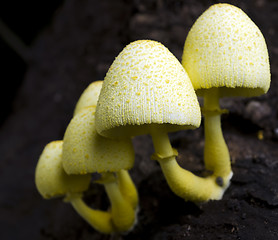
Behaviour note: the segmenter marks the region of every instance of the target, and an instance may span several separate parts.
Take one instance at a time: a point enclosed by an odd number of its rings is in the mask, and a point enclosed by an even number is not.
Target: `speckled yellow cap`
[[[84,91],[80,97],[77,103],[74,111],[74,115],[75,115],[82,109],[91,106],[96,106],[102,85],[103,81],[94,81],[96,82],[92,82]]]
[[[68,193],[73,194],[78,194],[88,189],[91,177],[90,175],[67,175],[63,169],[62,164],[62,151],[63,141],[54,141],[46,145],[40,157],[36,168],[35,175],[35,180],[36,186],[41,195],[45,198],[57,197],[65,195]]]
[[[200,123],[200,108],[194,90],[186,72],[180,63],[170,51],[160,43],[150,40],[140,40],[131,43],[125,47],[121,53],[115,59],[106,75],[97,105],[96,116],[96,126],[97,130],[101,135],[113,138],[121,138],[150,133],[150,128],[157,127],[168,132],[198,127]]]
[[[198,18],[189,32],[185,42],[182,63],[186,70],[198,95],[202,96],[206,90],[215,87],[220,88],[220,97],[229,96],[257,96],[267,92],[270,85],[270,70],[268,53],[266,44],[263,36],[261,32],[251,19],[240,9],[234,6],[227,4],[214,4]]]
[[[102,137],[95,131],[95,107],[91,106],[92,107],[83,108],[78,114],[74,116],[67,128],[64,136],[63,157],[63,164],[65,171],[69,174],[83,174],[97,172],[108,172],[106,171],[115,172],[124,169],[129,169],[133,166],[135,157],[132,142],[130,139],[117,141]]]

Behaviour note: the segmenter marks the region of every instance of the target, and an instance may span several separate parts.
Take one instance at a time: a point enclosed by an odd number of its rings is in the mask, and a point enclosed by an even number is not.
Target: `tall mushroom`
[[[229,151],[223,136],[221,126],[221,115],[224,111],[219,107],[219,98],[234,96],[258,96],[267,92],[270,85],[270,73],[269,60],[267,48],[263,35],[251,19],[240,9],[229,4],[214,4],[199,17],[190,30],[185,42],[182,63],[190,78],[198,96],[204,97],[204,105],[202,111],[204,115],[205,141],[204,158],[205,164],[207,169],[212,171],[214,176],[219,176],[220,182],[224,187],[228,187],[232,174]]]
[[[210,199],[218,199],[222,197],[222,188],[217,184],[214,176],[207,178],[201,178],[182,168],[178,165],[175,158],[177,153],[171,146],[168,136],[168,132],[195,128],[199,126],[200,122],[200,108],[194,90],[185,70],[179,62],[168,49],[158,42],[149,40],[140,40],[127,45],[124,49],[115,59],[107,73],[102,87],[97,106],[96,115],[96,128],[99,134],[106,137],[123,139],[138,135],[149,134],[152,136],[155,152],[153,158],[159,162],[163,172],[170,187],[177,195],[187,200],[198,201],[206,201]]]
[[[82,199],[82,193],[88,189],[90,184],[91,176],[90,174],[84,175],[70,175],[66,174],[62,166],[62,151],[63,141],[54,141],[46,145],[40,157],[36,167],[35,176],[35,180],[36,186],[38,190],[43,197],[47,199],[51,198],[65,196],[66,201],[70,202],[77,212],[94,228],[99,231],[103,233],[112,233],[116,231],[112,223],[111,218],[111,214],[108,212],[93,209],[86,205],[86,204]]]

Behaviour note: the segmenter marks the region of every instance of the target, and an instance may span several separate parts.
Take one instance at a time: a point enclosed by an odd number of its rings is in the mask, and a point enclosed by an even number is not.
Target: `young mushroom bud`
[[[112,221],[117,231],[122,232],[130,230],[134,224],[136,219],[137,193],[131,196],[135,199],[130,199],[122,193],[117,180],[113,173],[130,169],[134,163],[134,152],[131,140],[127,139],[119,141],[112,140],[101,136],[95,131],[95,106],[81,109],[73,118],[67,128],[64,136],[63,155],[63,166],[67,174],[85,174],[97,172],[102,174],[102,178],[99,182],[103,184],[108,195],[111,205],[111,209]]]
[[[228,187],[232,174],[229,151],[223,136],[221,126],[221,114],[226,110],[221,110],[219,104],[219,98],[234,96],[258,96],[267,92],[270,85],[270,73],[269,60],[267,48],[263,35],[251,19],[240,9],[229,4],[214,4],[199,17],[190,30],[185,42],[182,63],[190,78],[198,96],[204,97],[204,105],[202,111],[204,115],[205,142],[204,157],[205,164],[207,169],[213,172],[213,175],[218,176],[224,188]]]
[[[81,110],[84,108],[91,106],[96,106],[101,89],[103,81],[99,80],[100,81],[95,81],[93,82],[84,90],[77,103],[74,110],[74,116]]]
[[[140,40],[127,45],[114,61],[106,75],[99,97],[96,113],[96,128],[99,133],[106,137],[121,139],[143,134],[149,134],[152,136],[155,152],[153,158],[159,161],[162,170],[171,189],[179,196],[187,200],[200,201],[206,201],[210,199],[219,199],[222,195],[222,188],[217,185],[215,177],[203,178],[196,176],[189,171],[181,168],[177,163],[175,157],[177,153],[171,146],[168,136],[168,132],[195,128],[199,126],[201,118],[199,104],[190,80],[185,70],[179,62],[168,49],[161,44],[157,42],[149,40]]]
[[[103,233],[111,233],[116,231],[112,223],[111,218],[111,214],[107,212],[92,209],[87,206],[82,199],[82,193],[88,189],[90,182],[91,177],[89,174],[85,175],[70,175],[66,174],[62,166],[62,151],[63,141],[54,141],[48,144],[47,144],[42,153],[37,164],[35,174],[35,180],[36,186],[39,192],[43,197],[47,199],[55,197],[59,197],[64,196],[67,201],[70,202],[77,212],[94,228],[99,231]]]

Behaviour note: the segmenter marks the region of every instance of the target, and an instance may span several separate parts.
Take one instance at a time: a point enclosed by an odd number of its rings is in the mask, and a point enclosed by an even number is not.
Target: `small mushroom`
[[[100,81],[95,81],[93,82],[84,90],[77,103],[74,110],[74,115],[75,115],[82,109],[86,107],[92,106],[96,106],[97,104],[98,99],[99,95],[102,85],[103,81],[99,80]]]
[[[166,47],[156,41],[146,40],[140,40],[127,45],[121,53],[116,58],[107,72],[99,97],[96,113],[96,129],[100,135],[111,138],[122,139],[138,135],[149,134],[152,136],[155,152],[153,158],[159,162],[163,172],[170,187],[177,195],[187,200],[198,201],[206,201],[210,199],[219,199],[222,195],[222,189],[216,182],[216,177],[201,178],[182,168],[177,164],[176,159],[177,151],[172,148],[168,136],[168,132],[195,128],[199,126],[201,118],[200,109],[196,95],[186,72],[180,63]]]
[[[64,137],[63,152],[62,156],[64,169],[67,174],[85,174],[97,172],[102,174],[102,178],[98,182],[103,184],[110,200],[111,206],[112,221],[117,231],[122,232],[130,230],[135,224],[137,202],[137,192],[133,192],[132,199],[130,199],[130,195],[123,195],[118,183],[118,179],[114,176],[114,172],[120,172],[120,177],[122,169],[126,170],[130,169],[134,163],[134,152],[131,140],[127,139],[119,141],[112,140],[101,136],[95,130],[95,106],[91,106],[82,109],[73,117],[66,130]],[[122,190],[127,187],[126,191],[131,189],[134,190],[134,185],[122,186]]]
[[[223,136],[221,126],[221,114],[226,111],[219,108],[219,98],[234,96],[258,96],[267,92],[270,85],[270,70],[268,53],[266,44],[263,35],[251,19],[240,9],[229,4],[214,4],[199,17],[190,30],[185,42],[182,63],[190,78],[198,96],[204,97],[204,105],[202,111],[204,115],[205,141],[204,160],[207,169],[213,172],[213,175],[218,176],[222,183],[224,188],[228,187],[232,174],[229,151]]]
[[[35,180],[36,186],[39,192],[44,198],[48,199],[50,198],[64,196],[66,201],[70,202],[77,212],[94,228],[99,231],[103,233],[111,233],[116,231],[112,223],[111,217],[111,213],[103,211],[91,209],[86,204],[82,199],[82,193],[88,189],[90,183],[91,175],[70,175],[66,174],[62,166],[62,151],[63,141],[54,141],[48,144],[47,144],[42,153],[37,164],[35,174]]]
[[[134,209],[138,209],[138,195],[137,190],[127,170],[123,169],[118,170],[120,171],[115,172],[120,190],[125,198],[130,202]],[[96,107],[99,95],[102,87],[103,82],[104,81],[100,80],[99,81],[95,81],[90,84],[84,91],[80,97],[76,105],[74,112],[74,116],[78,114],[79,112],[85,108],[92,106],[92,107]],[[95,111],[95,109],[92,110]]]

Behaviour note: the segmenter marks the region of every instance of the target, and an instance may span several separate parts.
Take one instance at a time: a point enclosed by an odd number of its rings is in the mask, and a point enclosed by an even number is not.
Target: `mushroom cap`
[[[99,81],[92,82],[84,91],[81,95],[77,103],[74,111],[74,115],[75,115],[82,109],[91,106],[96,106],[102,85],[103,81]]]
[[[125,47],[121,53],[116,58],[107,72],[99,98],[96,113],[96,127],[98,132],[104,136],[114,138],[121,138],[150,133],[152,128],[159,128],[159,130],[168,132],[197,127],[200,125],[200,109],[197,98],[189,78],[186,72],[180,63],[170,51],[160,43],[150,40],[140,40],[131,43]]]
[[[133,165],[135,156],[131,139],[126,139],[119,141],[112,140],[101,136],[96,132],[95,125],[95,107],[91,106],[83,109],[76,115],[73,118],[67,128],[64,136],[63,155],[63,164],[65,171],[69,174],[83,174],[97,172],[108,172],[106,171],[115,172],[124,169],[130,169]]]
[[[189,32],[185,42],[182,63],[188,74],[196,91],[197,95],[203,96],[206,91],[211,88],[220,88],[220,97],[229,96],[257,96],[267,92],[270,85],[270,70],[268,53],[266,44],[263,36],[261,32],[251,19],[240,9],[234,6],[227,4],[214,4],[200,16],[194,24]]]
[[[88,189],[90,183],[91,175],[67,175],[64,170],[62,166],[62,151],[63,141],[53,141],[46,145],[39,159],[38,163],[36,167],[35,176],[35,180],[36,186],[39,192],[45,199],[62,196],[68,193],[73,194],[78,194],[83,192]]]

